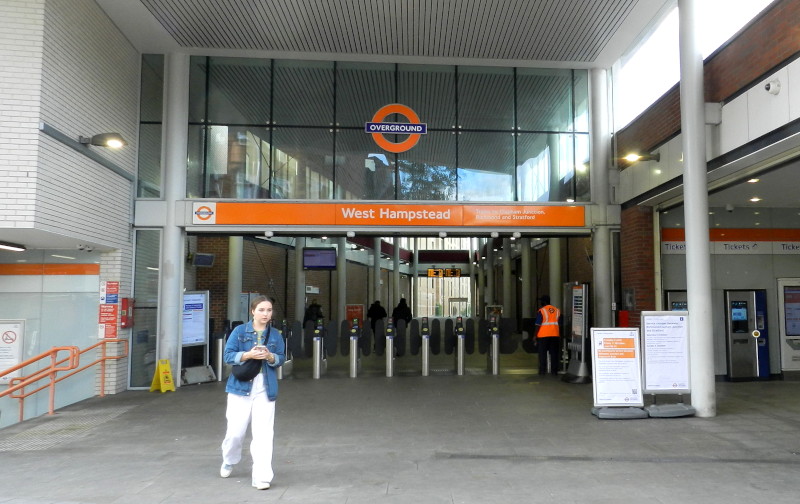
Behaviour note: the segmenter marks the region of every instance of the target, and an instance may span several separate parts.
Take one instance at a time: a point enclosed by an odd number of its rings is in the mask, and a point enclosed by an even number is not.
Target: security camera
[[[765,85],[765,90],[769,93],[775,95],[779,94],[781,86],[780,81],[776,79],[768,82]]]
[[[726,204],[725,206],[725,210],[730,213],[732,213],[734,210],[734,206],[731,204]]]

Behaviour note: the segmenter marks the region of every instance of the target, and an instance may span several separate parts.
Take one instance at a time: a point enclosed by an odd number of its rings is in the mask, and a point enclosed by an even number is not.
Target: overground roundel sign
[[[416,145],[422,135],[427,133],[427,124],[421,123],[419,117],[410,107],[400,104],[390,104],[384,106],[377,111],[370,122],[365,123],[365,132],[370,133],[376,144],[385,150],[394,153],[401,153],[409,150]],[[382,122],[390,114],[398,114],[408,119],[408,123],[400,123]],[[402,142],[391,142],[385,138],[383,134],[397,134],[408,135],[407,139]]]

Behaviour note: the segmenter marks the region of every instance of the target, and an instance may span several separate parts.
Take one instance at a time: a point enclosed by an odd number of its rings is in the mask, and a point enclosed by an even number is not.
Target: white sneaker
[[[270,483],[268,482],[254,482],[253,481],[252,486],[259,490],[265,490],[270,488]]]
[[[227,464],[223,463],[220,468],[220,476],[223,478],[227,478],[231,475],[233,467],[233,465]]]

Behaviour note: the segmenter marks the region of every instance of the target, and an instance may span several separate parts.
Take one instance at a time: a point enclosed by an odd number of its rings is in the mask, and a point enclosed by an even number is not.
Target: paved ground
[[[248,458],[236,467],[230,479],[219,479],[220,444],[224,431],[224,388],[222,383],[193,384],[168,393],[137,391],[91,399],[46,416],[0,430],[0,503],[195,503],[293,502],[298,503],[634,503],[797,503],[800,498],[800,382],[717,383],[718,417],[603,421],[591,415],[592,387],[532,375],[527,354],[506,357],[503,375],[486,375],[481,358],[473,356],[463,377],[439,369],[430,377],[415,376],[413,366],[397,365],[397,377],[382,377],[380,359],[365,360],[362,377],[349,379],[345,360],[331,360],[328,374],[314,381],[306,364],[299,363],[281,383],[277,410],[273,489],[261,492],[250,487]]]

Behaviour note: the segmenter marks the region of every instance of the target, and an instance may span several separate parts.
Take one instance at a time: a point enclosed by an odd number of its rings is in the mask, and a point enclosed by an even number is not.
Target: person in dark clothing
[[[316,299],[314,299],[305,311],[303,323],[304,327],[308,321],[312,321],[316,324],[318,320],[323,318],[322,306],[318,304]]]
[[[387,313],[385,309],[381,306],[380,301],[376,300],[370,307],[367,313],[367,318],[371,319],[370,320],[370,325],[374,334],[376,324],[378,320],[382,319],[387,317]]]
[[[412,320],[412,313],[410,307],[408,306],[405,298],[401,298],[398,304],[394,309],[392,313],[392,320],[393,318],[396,325],[399,319],[405,320],[407,324]]]

